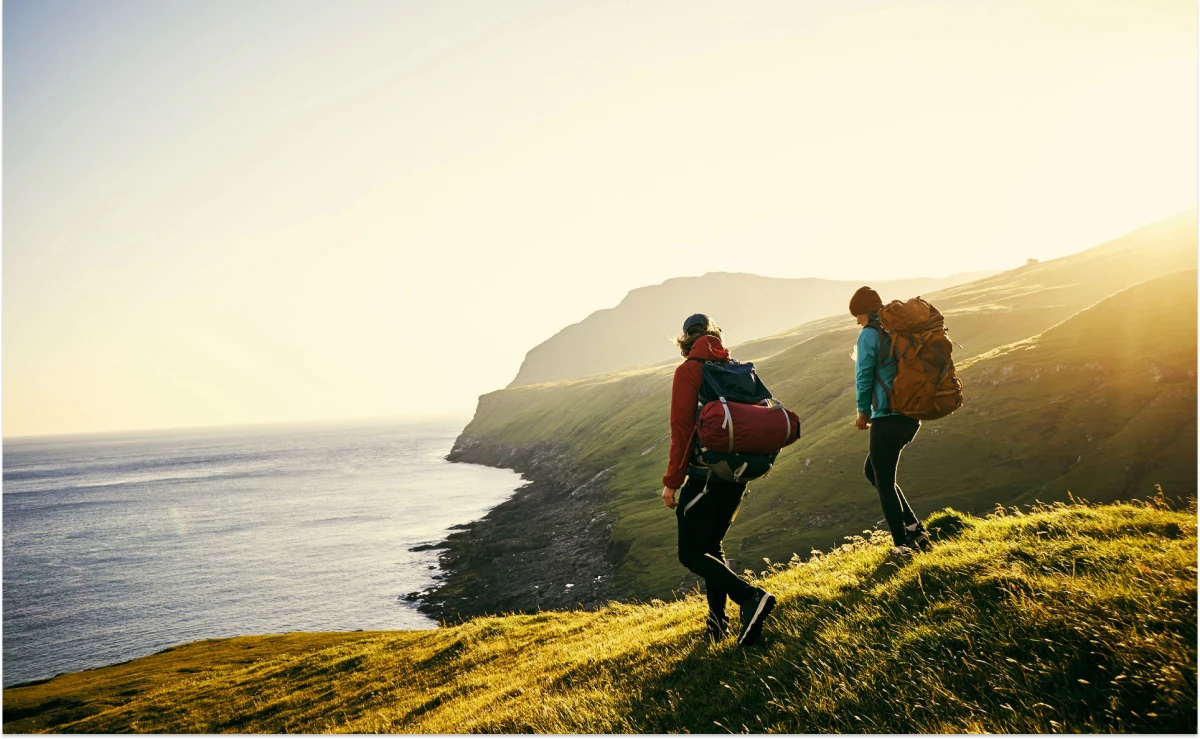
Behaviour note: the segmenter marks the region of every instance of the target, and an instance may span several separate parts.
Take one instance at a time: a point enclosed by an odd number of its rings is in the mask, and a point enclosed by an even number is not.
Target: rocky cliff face
[[[429,548],[443,550],[439,558],[443,574],[435,588],[405,597],[419,602],[419,610],[442,621],[452,622],[480,615],[568,608],[597,608],[612,597],[611,568],[606,556],[613,513],[607,512],[609,470],[583,470],[574,465],[562,448],[550,442],[515,447],[460,435],[447,459],[453,462],[464,462],[513,469],[530,481],[479,521],[463,525],[443,542]]]

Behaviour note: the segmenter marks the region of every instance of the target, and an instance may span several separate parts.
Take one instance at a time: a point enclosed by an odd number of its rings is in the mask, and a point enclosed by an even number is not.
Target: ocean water
[[[282,632],[436,628],[401,596],[432,585],[437,571],[436,551],[411,552],[410,547],[440,541],[453,525],[474,521],[511,495],[522,479],[512,471],[444,461],[462,424],[347,425],[5,440],[3,467],[3,685],[129,660],[195,639]]]

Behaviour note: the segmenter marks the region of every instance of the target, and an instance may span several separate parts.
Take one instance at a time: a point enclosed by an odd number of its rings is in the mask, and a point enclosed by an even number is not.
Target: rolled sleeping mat
[[[698,422],[699,441],[705,448],[731,453],[769,454],[776,452],[800,438],[800,421],[797,415],[777,402],[752,405],[727,401],[723,398],[705,404],[700,412]]]

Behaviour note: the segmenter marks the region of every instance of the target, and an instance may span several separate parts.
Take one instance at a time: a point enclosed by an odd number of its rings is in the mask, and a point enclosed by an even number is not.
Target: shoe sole
[[[751,646],[756,642],[761,632],[764,622],[775,606],[776,600],[773,595],[768,594],[759,601],[756,611],[740,637],[738,642],[740,646]]]

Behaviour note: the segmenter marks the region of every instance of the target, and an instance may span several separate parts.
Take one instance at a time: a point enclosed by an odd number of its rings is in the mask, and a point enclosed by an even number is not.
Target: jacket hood
[[[688,354],[688,359],[695,359],[717,361],[724,361],[730,358],[729,352],[723,346],[720,339],[714,336],[708,335],[704,335],[696,340]]]

